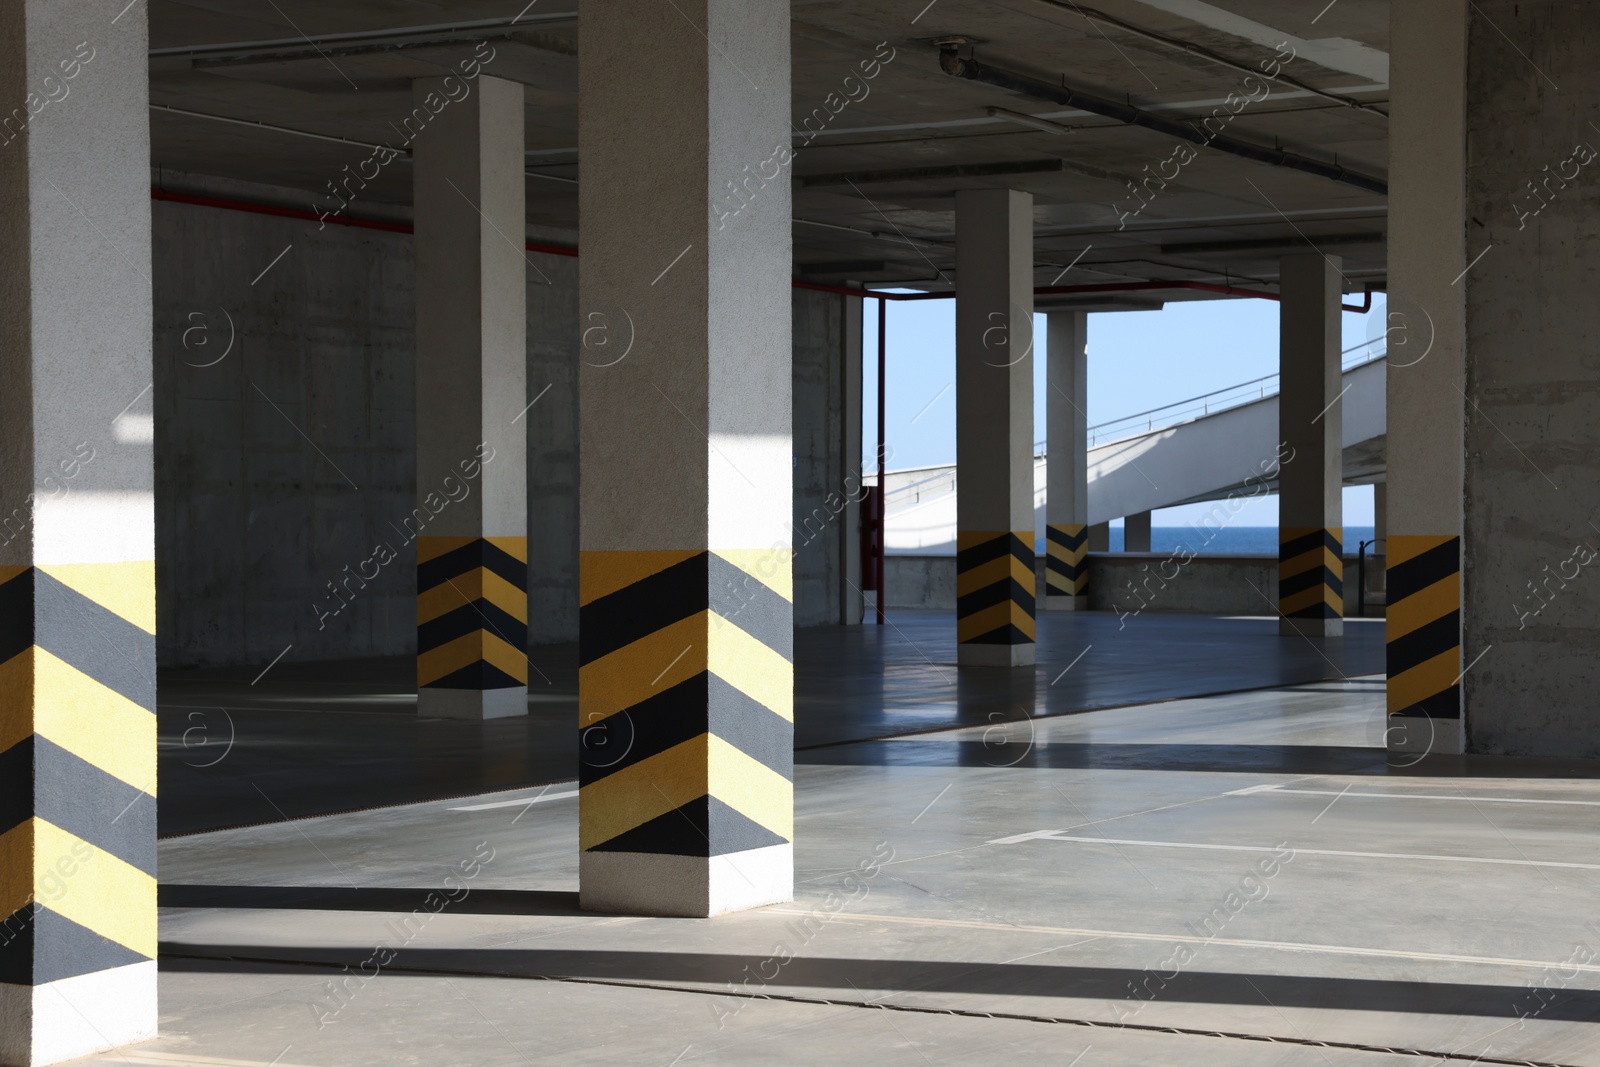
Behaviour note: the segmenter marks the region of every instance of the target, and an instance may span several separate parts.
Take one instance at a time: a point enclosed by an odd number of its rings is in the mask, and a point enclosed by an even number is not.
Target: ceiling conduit
[[[1104,99],[1062,86],[1057,86],[1027,75],[962,57],[955,43],[941,44],[940,59],[941,70],[952,76],[982,82],[1019,94],[1139,126],[1189,142],[1259,162],[1303,172],[1382,195],[1387,195],[1387,182],[1279,149],[1265,147],[1223,136],[1211,136],[1197,126],[1178,120],[1164,118],[1126,104]]]

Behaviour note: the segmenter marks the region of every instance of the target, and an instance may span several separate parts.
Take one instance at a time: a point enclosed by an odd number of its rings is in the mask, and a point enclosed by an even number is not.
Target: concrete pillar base
[[[1058,611],[1081,611],[1088,610],[1088,598],[1085,594],[1075,596],[1045,596],[1043,603],[1045,610]]]
[[[0,984],[0,1063],[22,1067],[44,1067],[156,1038],[157,1034],[157,964],[152,961],[108,969],[35,986]]]
[[[1036,645],[1030,642],[1025,644],[1008,645],[996,644],[961,644],[958,649],[958,665],[962,667],[1013,667],[1034,666],[1036,662]]]
[[[1280,635],[1288,636],[1292,635],[1330,637],[1342,637],[1344,633],[1344,620],[1339,618],[1331,619],[1302,619],[1280,618]]]
[[[1385,735],[1385,746],[1390,753],[1403,753],[1457,755],[1464,751],[1460,720],[1390,715],[1388,719]]]
[[[442,689],[422,688],[418,694],[417,713],[419,717],[471,720],[484,720],[527,715],[527,687],[509,687],[488,690]]]
[[[669,917],[708,917],[793,900],[793,844],[785,843],[711,857],[613,851],[587,851],[580,853],[580,907],[585,911]]]

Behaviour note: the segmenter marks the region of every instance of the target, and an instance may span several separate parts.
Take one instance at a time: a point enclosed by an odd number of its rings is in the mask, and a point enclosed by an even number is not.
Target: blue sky
[[[1090,313],[1088,331],[1089,423],[1095,425],[1277,372],[1278,303],[1253,299],[1221,299],[1168,304],[1162,311]],[[887,430],[891,469],[953,463],[955,458],[954,301],[890,302],[888,309]],[[876,302],[867,302],[864,318],[864,452],[870,456],[876,440]],[[1344,346],[1348,348],[1383,334],[1385,300],[1378,294],[1368,315],[1343,315]],[[1345,489],[1345,525],[1372,526],[1372,491],[1364,486]],[[1254,499],[1236,518],[1236,525],[1277,526],[1277,497]],[[1045,439],[1045,360],[1035,359],[1035,440]],[[1201,505],[1157,511],[1153,525],[1180,526],[1206,509]],[[1036,315],[1036,353],[1046,352],[1047,318]]]

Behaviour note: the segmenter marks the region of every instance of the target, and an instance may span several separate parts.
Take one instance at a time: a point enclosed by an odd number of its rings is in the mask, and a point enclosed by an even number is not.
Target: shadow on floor
[[[1438,982],[1183,971],[1168,982],[1152,971],[1059,965],[796,957],[781,966],[772,983],[778,987],[853,990],[856,996],[877,995],[879,991],[1075,998],[1136,1006],[1129,990],[1144,987],[1148,997],[1165,1002],[1515,1019],[1536,1010],[1543,1021],[1600,1022],[1600,991],[1576,989],[1555,990],[1548,1001],[1531,1002],[1529,987]],[[711,983],[718,994],[746,975],[763,975],[779,966],[769,958],[721,954],[601,950],[478,949],[403,948],[391,970],[397,972],[614,981],[642,984]],[[228,973],[273,973],[286,965],[334,970],[359,966],[373,950],[161,943],[160,968],[167,972]]]
[[[462,885],[453,888],[357,888],[305,886],[183,885],[161,884],[158,891],[159,907],[252,910],[311,910],[403,913],[417,911],[438,912],[442,901],[448,901],[448,911],[457,914],[529,916],[586,916],[578,906],[578,893],[563,891],[468,889]]]

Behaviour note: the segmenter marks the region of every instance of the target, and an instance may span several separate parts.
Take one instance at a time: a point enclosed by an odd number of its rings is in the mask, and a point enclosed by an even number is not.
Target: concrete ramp
[[[1089,523],[1094,524],[1150,510],[1228,497],[1231,492],[1260,492],[1255,478],[1272,469],[1279,453],[1279,397],[1263,388],[1261,398],[1234,402],[1220,410],[1114,440],[1091,448],[1088,457]],[[886,552],[893,554],[955,554],[957,475],[953,465],[889,472]],[[1380,357],[1345,370],[1342,406],[1345,484],[1359,484],[1381,480],[1386,464],[1386,362]],[[1035,532],[1043,537],[1046,493],[1046,463],[1042,452],[1035,457]],[[1268,487],[1276,491],[1276,479],[1267,478]],[[1286,454],[1282,462],[1292,465],[1294,458]]]

